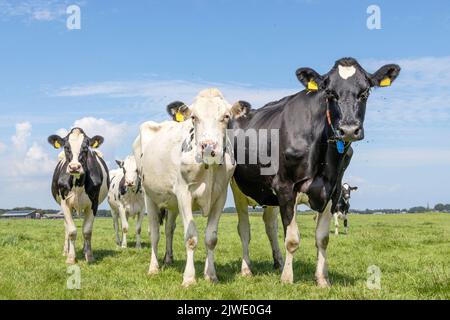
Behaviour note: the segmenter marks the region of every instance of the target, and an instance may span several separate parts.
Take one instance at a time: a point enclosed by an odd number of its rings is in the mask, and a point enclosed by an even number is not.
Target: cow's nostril
[[[346,134],[344,130],[340,129],[339,128],[339,133],[341,136],[345,136],[345,134]]]
[[[358,136],[360,134],[361,130],[360,128],[356,129],[354,132],[355,136]]]

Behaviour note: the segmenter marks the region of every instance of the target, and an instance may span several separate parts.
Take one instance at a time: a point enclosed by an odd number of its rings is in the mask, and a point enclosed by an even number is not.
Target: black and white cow
[[[286,258],[281,278],[283,282],[293,283],[293,255],[299,246],[300,236],[296,221],[297,204],[302,203],[319,212],[315,236],[317,251],[317,265],[315,274],[317,283],[321,288],[329,286],[326,252],[329,239],[331,215],[335,210],[341,190],[341,183],[344,172],[350,162],[352,155],[351,142],[364,139],[363,125],[368,97],[372,88],[389,86],[400,74],[400,66],[393,64],[385,65],[373,74],[366,72],[354,58],[344,58],[337,61],[332,69],[327,74],[321,75],[309,68],[297,69],[297,79],[308,89],[269,104],[258,110],[247,110],[247,114],[240,117],[231,122],[231,128],[235,130],[235,141],[240,134],[249,130],[275,130],[278,134],[278,139],[266,138],[264,142],[256,135],[257,142],[245,149],[245,159],[257,155],[257,162],[253,164],[249,162],[241,163],[237,158],[237,165],[234,175],[234,183],[243,195],[250,198],[259,205],[279,206],[285,235]],[[268,164],[260,159],[260,148],[267,150],[278,150],[276,161],[277,171],[271,174],[262,173]],[[239,220],[239,232],[244,249],[249,247],[250,231],[246,212],[238,208]],[[235,156],[239,155],[239,143],[235,142]],[[250,270],[250,261],[243,261],[247,266]],[[236,204],[244,201],[241,199],[235,199]]]
[[[350,205],[349,201],[351,197],[351,192],[357,190],[357,187],[352,187],[346,183],[343,183],[341,190],[341,194],[337,203],[335,211],[333,213],[335,224],[335,235],[339,235],[339,219],[342,219],[344,223],[345,233],[348,234],[348,218],[347,216],[349,211]]]
[[[127,248],[128,219],[137,217],[136,228],[136,248],[141,249],[141,228],[145,213],[144,197],[141,186],[141,183],[134,155],[130,155],[124,161],[116,161],[120,169],[110,170],[110,187],[108,195],[108,202],[111,208],[112,215],[116,239],[116,243],[123,248]],[[119,235],[119,217],[122,231],[122,241]]]
[[[52,194],[56,202],[61,205],[65,220],[65,241],[63,253],[67,258],[66,264],[72,264],[76,263],[75,243],[77,235],[77,230],[72,215],[74,211],[84,214],[83,230],[84,242],[84,252],[86,260],[91,263],[94,259],[91,246],[91,241],[94,218],[97,213],[98,207],[106,198],[109,186],[109,182],[108,169],[99,152],[92,150],[97,148],[103,143],[104,139],[100,136],[96,136],[89,138],[81,128],[73,128],[65,138],[56,135],[52,135],[48,138],[48,142],[56,149],[64,148],[64,152],[59,156],[59,161],[54,172],[52,184]]]

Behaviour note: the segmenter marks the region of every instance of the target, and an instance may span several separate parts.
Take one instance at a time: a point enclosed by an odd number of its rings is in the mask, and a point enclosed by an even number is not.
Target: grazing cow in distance
[[[104,139],[100,136],[96,136],[89,138],[81,128],[73,128],[65,138],[56,135],[52,135],[48,138],[48,142],[56,149],[64,148],[64,153],[61,153],[58,163],[54,172],[52,184],[52,194],[56,202],[61,205],[65,221],[65,242],[63,255],[67,256],[66,264],[76,264],[75,242],[77,237],[77,230],[72,215],[74,211],[84,214],[83,229],[84,243],[84,247],[83,251],[87,262],[94,261],[91,245],[91,241],[94,218],[97,214],[98,206],[103,202],[107,195],[109,186],[109,182],[108,169],[100,153],[91,149],[96,149],[103,143]]]
[[[333,214],[335,222],[335,235],[339,235],[339,219],[342,219],[344,222],[345,233],[348,234],[348,218],[347,216],[349,211],[350,205],[349,201],[351,197],[351,192],[356,191],[359,187],[352,187],[346,183],[343,183],[341,190],[341,194],[337,203],[336,208]]]
[[[251,131],[275,131],[279,133],[279,139],[263,139],[256,135],[253,142],[247,139],[249,146],[245,150],[245,160],[254,155],[258,156],[256,163],[242,163],[238,160],[233,179],[241,193],[261,206],[279,206],[284,230],[286,254],[281,280],[287,283],[293,283],[293,255],[299,246],[300,237],[296,219],[297,205],[302,203],[319,212],[315,235],[317,251],[317,263],[315,275],[319,287],[330,287],[328,272],[326,251],[328,244],[331,213],[335,211],[341,191],[342,178],[353,154],[351,143],[365,138],[363,126],[367,102],[372,88],[390,86],[400,73],[400,66],[393,64],[385,65],[373,74],[366,72],[354,58],[344,58],[337,61],[332,69],[322,76],[311,68],[303,68],[296,70],[297,78],[307,89],[255,110],[249,110],[231,123],[237,141],[241,132]],[[263,171],[268,165],[260,156],[260,149],[277,150],[277,171],[270,174]],[[244,248],[248,248],[250,237],[250,230],[246,211],[239,212],[239,231]],[[249,258],[244,256],[243,266],[250,269]],[[238,150],[235,142],[235,156]],[[244,200],[235,199],[236,203]]]
[[[127,248],[128,219],[137,217],[136,226],[136,248],[141,248],[141,228],[145,213],[144,197],[142,192],[141,183],[137,168],[136,162],[134,156],[129,156],[123,161],[116,161],[120,169],[110,170],[110,187],[108,195],[108,200],[111,210],[116,238],[117,245],[123,248]],[[122,233],[122,240],[120,240],[119,231],[119,217],[120,217]]]
[[[207,280],[217,282],[217,277],[214,262],[214,252],[217,242],[217,230],[220,216],[226,200],[228,184],[235,167],[230,148],[228,148],[229,140],[226,133],[228,124],[231,119],[242,112],[242,106],[238,104],[231,106],[217,89],[207,89],[200,92],[190,107],[181,102],[172,103],[168,107],[169,114],[186,121],[166,121],[161,123],[147,122],[141,125],[139,134],[134,144],[134,152],[141,176],[147,210],[149,216],[152,250],[149,274],[156,274],[159,270],[157,255],[161,210],[168,209],[169,215],[166,223],[172,229],[168,218],[181,214],[184,227],[184,240],[187,253],[187,258],[182,285],[186,287],[196,282],[194,263],[194,252],[198,244],[198,233],[193,217],[193,210],[200,210],[204,216],[208,218],[205,234],[205,243],[207,251],[204,275]]]

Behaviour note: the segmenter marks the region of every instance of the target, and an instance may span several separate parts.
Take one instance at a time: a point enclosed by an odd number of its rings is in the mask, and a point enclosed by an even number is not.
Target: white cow
[[[149,269],[149,274],[156,274],[159,270],[157,255],[161,209],[169,209],[169,218],[181,212],[184,228],[184,239],[187,252],[187,259],[183,279],[183,286],[188,286],[195,283],[194,252],[198,243],[198,235],[192,212],[199,209],[208,220],[205,235],[205,242],[207,253],[204,275],[206,279],[216,283],[217,279],[214,263],[214,250],[217,243],[217,230],[220,216],[226,200],[228,183],[235,169],[232,152],[228,147],[229,142],[226,131],[229,120],[242,111],[239,102],[232,107],[217,89],[208,89],[199,93],[192,105],[187,106],[180,102],[171,103],[168,107],[169,113],[179,119],[188,119],[182,122],[168,121],[160,123],[148,122],[141,125],[140,134],[134,144],[134,150],[142,180],[147,210],[149,216],[152,251]]]
[[[145,213],[144,197],[142,191],[140,178],[138,174],[135,158],[134,156],[129,156],[123,161],[116,161],[120,169],[110,170],[110,187],[108,195],[108,201],[111,209],[116,237],[116,243],[123,248],[127,248],[128,219],[137,217],[136,228],[136,248],[141,248],[141,228]],[[122,237],[120,241],[119,230],[119,216],[121,221]]]

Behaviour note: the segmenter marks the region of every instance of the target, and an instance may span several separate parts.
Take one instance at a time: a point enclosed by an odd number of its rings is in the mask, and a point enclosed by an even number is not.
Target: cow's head
[[[389,64],[382,67],[373,74],[366,72],[354,58],[344,58],[337,61],[331,71],[324,75],[320,75],[312,69],[308,68],[304,68],[298,69],[296,73],[299,81],[307,87],[311,91],[318,91],[324,94],[327,102],[329,112],[327,116],[334,130],[334,139],[349,142],[361,140],[364,138],[364,129],[363,125],[366,109],[366,105],[370,92],[373,87],[387,87],[396,79],[400,72],[400,67],[395,64]]]
[[[116,160],[116,162],[123,171],[124,175],[125,182],[124,185],[126,188],[130,188],[131,190],[135,190],[139,188],[140,182],[137,165],[134,156],[128,156],[125,160],[121,161],[122,160]]]
[[[95,136],[92,138],[88,137],[81,128],[73,128],[65,138],[63,138],[57,135],[52,135],[48,137],[48,142],[56,149],[64,148],[65,159],[68,163],[67,169],[67,173],[74,176],[79,176],[85,173],[87,169],[87,160],[89,148],[97,148],[104,142],[104,138],[100,136]]]
[[[226,131],[230,120],[243,114],[249,108],[249,104],[245,102],[239,102],[232,106],[224,98],[218,89],[207,89],[200,92],[192,105],[188,106],[182,102],[177,101],[168,105],[167,110],[169,114],[174,120],[179,122],[188,121],[192,124],[193,128],[190,133],[191,143],[195,143],[198,157],[206,164],[219,163],[221,162],[226,144]]]
[[[355,191],[359,188],[357,187],[351,187],[349,184],[345,183],[342,186],[342,194],[343,198],[347,201],[350,199],[352,190],[353,191]]]

